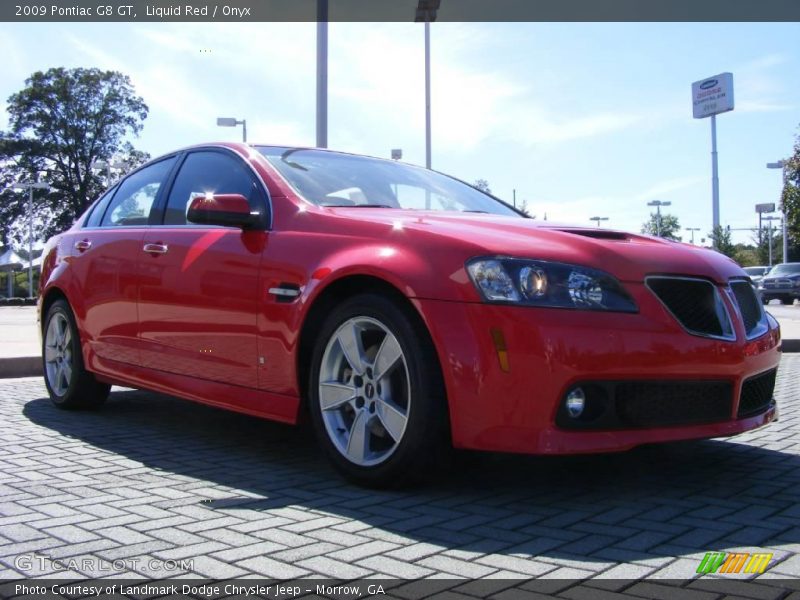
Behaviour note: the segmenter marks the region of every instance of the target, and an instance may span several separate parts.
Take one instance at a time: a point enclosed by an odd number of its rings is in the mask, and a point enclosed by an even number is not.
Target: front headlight
[[[616,278],[604,272],[582,266],[546,261],[498,257],[473,259],[468,262],[466,268],[475,286],[485,301],[490,302],[511,303],[531,306],[626,312],[638,312],[637,306]]]

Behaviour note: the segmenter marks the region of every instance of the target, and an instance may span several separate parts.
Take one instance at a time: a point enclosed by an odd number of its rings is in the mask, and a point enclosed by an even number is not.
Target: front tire
[[[42,336],[43,341],[42,350],[44,379],[52,402],[58,408],[69,409],[98,408],[106,399],[110,390],[110,385],[98,382],[92,373],[86,370],[83,363],[79,333],[71,309],[65,300],[56,300],[48,310]]]
[[[448,442],[446,403],[437,359],[427,331],[410,309],[402,307],[380,294],[363,294],[349,299],[332,312],[323,325],[313,353],[309,385],[310,414],[320,445],[339,472],[358,484],[377,487],[395,487],[418,481],[432,475],[446,453]]]
[[[794,302],[794,298],[789,296],[786,296],[781,298],[781,303],[784,305],[792,305]]]

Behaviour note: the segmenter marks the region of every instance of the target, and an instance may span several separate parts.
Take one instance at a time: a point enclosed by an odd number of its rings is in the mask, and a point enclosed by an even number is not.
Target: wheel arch
[[[426,336],[426,341],[433,348],[436,359],[435,369],[439,387],[449,413],[449,406],[440,358],[429,328],[424,317],[412,300],[401,291],[397,286],[382,278],[371,274],[349,274],[332,281],[315,295],[301,325],[296,360],[296,369],[301,402],[301,419],[306,419],[308,407],[307,402],[310,365],[316,339],[314,333],[320,329],[326,317],[337,305],[351,297],[366,293],[376,293],[388,298],[416,322],[420,334]]]
[[[50,286],[45,293],[41,300],[40,319],[40,329],[43,331],[46,324],[46,317],[51,306],[58,300],[63,299],[71,308],[72,306],[67,295],[64,290],[57,286]]]

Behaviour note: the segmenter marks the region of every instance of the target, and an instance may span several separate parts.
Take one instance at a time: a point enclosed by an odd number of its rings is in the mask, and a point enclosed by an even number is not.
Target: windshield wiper
[[[488,211],[482,210],[465,210],[461,212],[473,213],[490,214]]]

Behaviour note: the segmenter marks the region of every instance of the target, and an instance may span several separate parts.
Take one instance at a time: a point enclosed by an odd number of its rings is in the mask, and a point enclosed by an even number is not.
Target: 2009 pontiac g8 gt
[[[426,471],[441,447],[547,454],[619,451],[645,443],[727,436],[765,425],[775,417],[773,390],[780,355],[778,323],[764,311],[749,278],[733,261],[713,251],[639,235],[533,221],[497,199],[446,175],[396,162],[316,149],[224,144],[187,148],[152,161],[115,184],[66,232],[48,241],[43,264],[40,303],[45,381],[53,402],[61,408],[93,407],[105,401],[111,384],[139,387],[293,424],[307,414],[327,455],[345,476],[365,484],[397,483]]]

